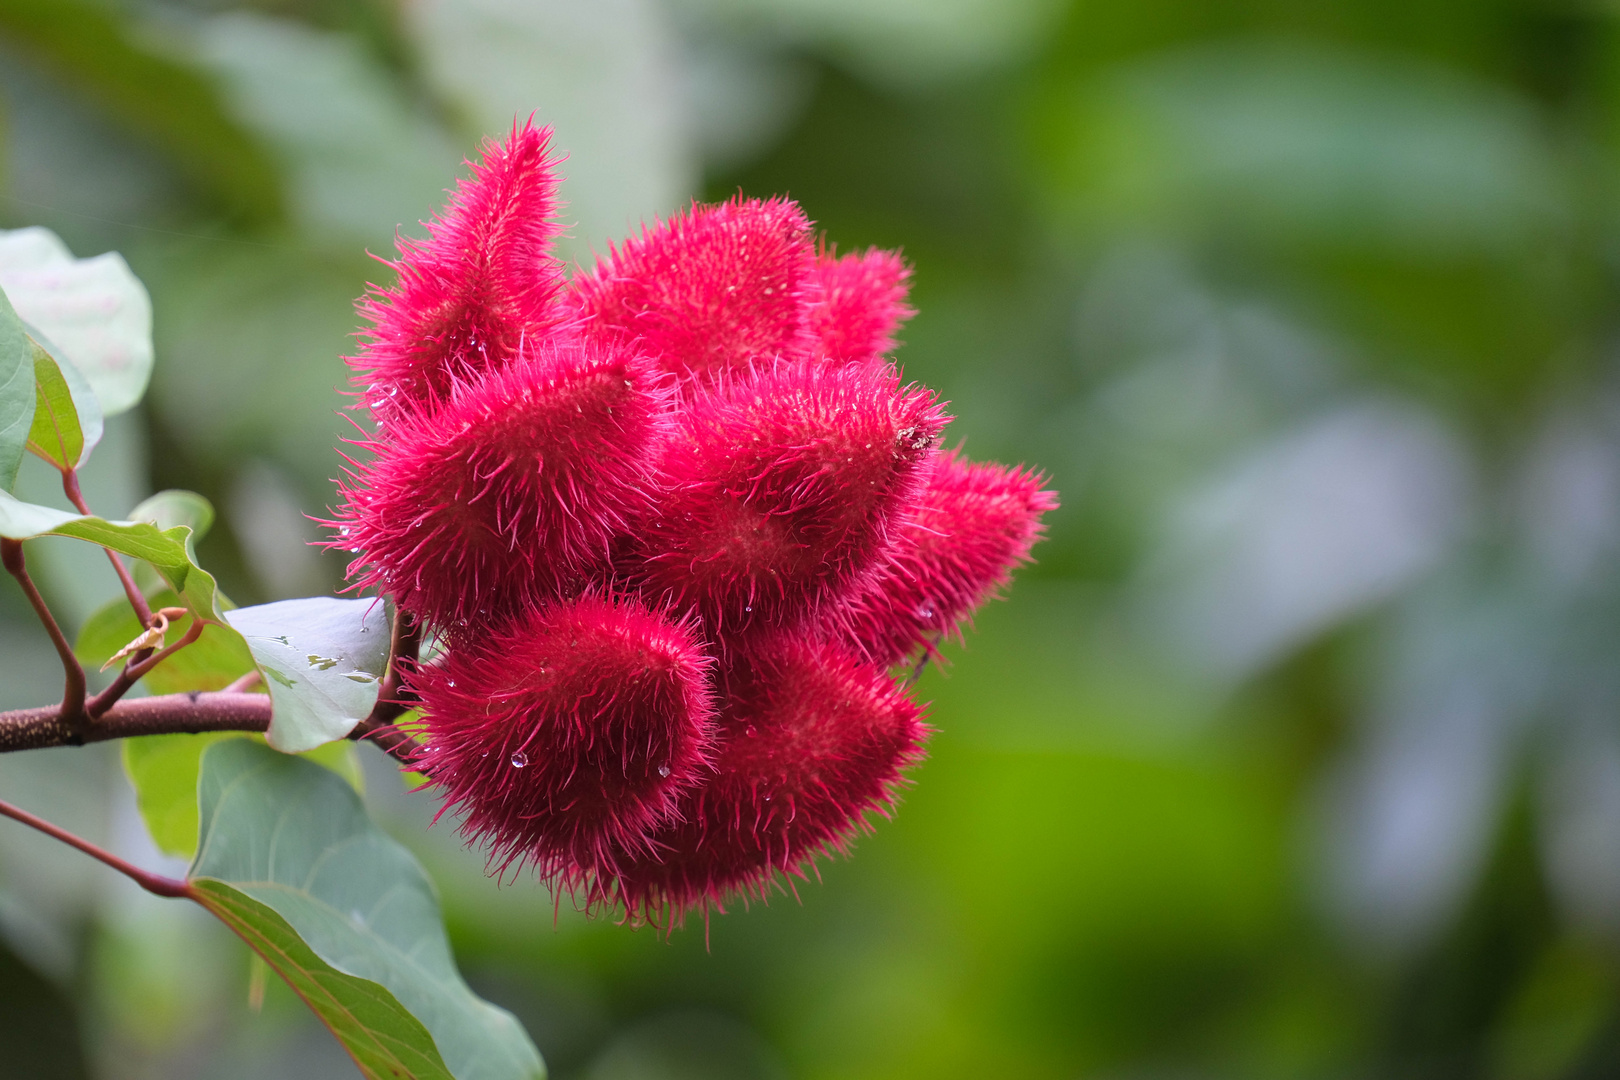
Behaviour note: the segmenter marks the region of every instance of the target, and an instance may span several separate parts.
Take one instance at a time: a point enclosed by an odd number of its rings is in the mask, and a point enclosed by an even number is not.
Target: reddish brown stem
[[[138,619],[143,627],[151,626],[151,612],[147,602],[118,553],[104,548]],[[75,470],[67,469],[62,472],[64,492],[72,505],[82,514],[89,516],[92,512],[83,497]]]
[[[273,700],[264,694],[223,691],[182,693],[117,701],[82,732],[63,720],[59,705],[0,712],[0,753],[106,741],[151,735],[235,731],[262,733],[268,730]],[[371,741],[404,765],[412,765],[416,744],[407,733],[389,724],[364,720],[348,735],[349,739]]]
[[[0,752],[82,744],[155,734],[236,731],[264,732],[268,728],[272,703],[267,695],[211,692],[192,692],[119,701],[107,709],[94,723],[81,732],[61,720],[60,706],[46,706],[0,713]]]
[[[404,683],[409,665],[414,665],[419,658],[421,641],[421,626],[414,617],[396,609],[391,631],[390,654],[374,708],[361,726],[367,728],[367,734],[381,726],[388,725],[408,710],[415,696]]]
[[[17,580],[53,642],[64,669],[65,683],[62,703],[58,708],[60,718],[68,725],[76,729],[86,727],[87,717],[85,710],[86,678],[84,671],[56,620],[27,573],[22,542],[18,540],[0,539],[0,558],[6,570]]]
[[[85,853],[126,875],[147,891],[159,896],[170,898],[192,898],[191,888],[187,882],[148,872],[83,839],[4,801],[0,801],[0,815],[14,819]]]

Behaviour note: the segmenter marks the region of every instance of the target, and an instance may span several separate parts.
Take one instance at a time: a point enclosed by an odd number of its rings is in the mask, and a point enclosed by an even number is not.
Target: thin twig
[[[935,635],[930,641],[926,642],[924,651],[917,661],[909,675],[901,687],[908,690],[918,682],[925,671],[930,660],[937,652],[937,647],[940,640],[940,635]]]
[[[152,614],[147,602],[118,553],[108,548],[104,548],[120,581],[131,606],[143,628],[151,625]],[[82,514],[90,516],[92,512],[83,497],[75,470],[70,468],[62,471],[64,493],[75,508]]]
[[[370,741],[406,766],[417,766],[418,743],[410,734],[394,725],[393,721],[409,710],[416,697],[405,682],[410,666],[414,666],[420,655],[421,627],[415,618],[397,609],[391,629],[390,652],[384,677],[379,686],[378,697],[370,714],[352,730],[348,737],[357,741]]]
[[[423,764],[417,756],[421,745],[406,731],[388,722],[377,722],[369,718],[361,721],[348,735],[349,740],[371,742],[403,765],[419,770]]]
[[[13,819],[67,844],[95,858],[132,879],[145,890],[159,896],[170,898],[193,898],[188,882],[148,872],[83,839],[4,801],[0,801],[0,814]]]
[[[242,693],[249,692],[262,681],[262,674],[255,668],[226,686],[221,692],[228,693]]]
[[[60,718],[73,729],[84,728],[87,717],[85,711],[86,677],[83,669],[61,629],[27,572],[21,540],[0,539],[0,558],[5,568],[19,583],[55,646],[64,669],[65,682],[62,702],[58,708]]]

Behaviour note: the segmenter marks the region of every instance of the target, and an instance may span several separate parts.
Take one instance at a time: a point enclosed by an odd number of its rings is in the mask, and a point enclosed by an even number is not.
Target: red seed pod
[[[857,646],[864,655],[885,666],[899,662],[945,635],[959,636],[962,622],[1010,582],[1011,569],[1029,560],[1030,550],[1044,532],[1040,516],[1058,506],[1056,492],[1044,489],[1045,476],[1024,469],[969,462],[950,451],[938,455],[922,496],[901,524],[888,561],[872,578],[864,591],[835,615],[839,636]]]
[[[827,251],[818,258],[807,294],[804,322],[815,356],[837,363],[870,362],[888,354],[896,348],[895,331],[916,312],[906,304],[911,270],[897,253],[874,248],[864,253],[839,257]]]
[[[894,806],[903,768],[919,763],[928,730],[919,707],[878,667],[859,661],[835,645],[783,634],[762,645],[728,672],[713,755],[714,778],[688,791],[678,818],[652,833],[653,849],[622,855],[611,868],[598,867],[589,887],[593,900],[622,907],[631,919],[672,929],[692,907],[719,909],[730,895],[764,897],[777,872],[801,876],[815,855],[846,851],[871,810],[886,815]]]
[[[358,553],[348,571],[358,586],[392,594],[401,608],[442,627],[523,608],[579,587],[584,576],[609,563],[612,540],[648,510],[657,490],[657,461],[670,424],[668,377],[625,350],[564,339],[549,343],[513,365],[462,385],[438,412],[420,417],[395,440],[370,445],[380,456],[351,474],[331,545]]]
[[[933,395],[919,386],[903,387],[891,366],[829,367],[804,360],[774,364],[695,397],[682,412],[663,467],[670,488],[642,535],[645,562],[638,571],[649,595],[701,611],[715,634],[736,634],[755,624],[789,624],[852,585],[884,555],[896,516],[918,494],[947,416]]]
[[[744,200],[740,197],[716,206],[696,206],[609,251],[590,272],[574,277],[569,297],[587,333],[636,342],[673,374],[705,380],[756,361],[804,352],[799,315],[806,281],[815,263],[809,224],[798,205],[788,200]]]
[[[472,176],[459,182],[445,211],[427,224],[428,241],[399,239],[398,284],[392,289],[375,288],[357,304],[361,315],[373,324],[358,355],[347,360],[356,371],[361,401],[379,420],[389,424],[447,397],[453,382],[508,363],[517,356],[525,340],[533,341],[559,322],[564,312],[555,301],[564,283],[560,262],[550,254],[550,245],[561,229],[553,218],[558,209],[556,159],[549,156],[550,127],[536,129],[531,123],[515,128],[505,143],[484,142],[482,162],[470,165]]]
[[[591,595],[550,604],[455,642],[440,662],[417,669],[410,681],[421,697],[427,742],[419,754],[420,767],[441,790],[445,808],[465,813],[461,831],[470,841],[488,846],[492,867],[532,866],[546,879],[568,878],[580,864],[612,868],[622,853],[646,855],[648,832],[673,819],[680,795],[708,775],[714,720],[710,664],[690,624],[675,623],[634,600]]]

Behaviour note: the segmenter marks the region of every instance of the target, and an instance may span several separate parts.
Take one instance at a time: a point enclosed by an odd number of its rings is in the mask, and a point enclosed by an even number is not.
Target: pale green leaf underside
[[[152,312],[149,294],[119,254],[109,253],[86,259],[75,259],[60,239],[48,230],[34,227],[11,231],[0,230],[0,282],[20,318],[41,331],[64,358],[76,366],[95,393],[105,416],[116,415],[134,406],[145,392],[153,364]]]
[[[242,900],[270,909],[324,966],[341,975],[378,984],[431,1034],[431,1042],[410,1041],[405,1025],[380,1028],[394,1017],[382,995],[372,994],[364,1017],[354,1009],[326,1011],[306,997],[358,1060],[387,1044],[400,1061],[407,1045],[416,1055],[414,1067],[432,1064],[434,1047],[456,1080],[535,1080],[545,1073],[538,1053],[514,1017],[474,996],[455,968],[432,885],[411,854],[371,823],[354,791],[332,772],[247,739],[225,739],[205,749],[198,791],[202,840],[188,876],[212,910],[244,935],[264,936],[259,953],[297,988],[320,981],[307,956],[297,961],[284,932],[279,942],[268,940],[278,927]],[[344,985],[356,998],[364,987]]]
[[[273,714],[267,738],[272,746],[287,752],[302,752],[345,736],[372,710],[387,662],[390,632],[390,612],[382,600],[347,600],[317,597],[284,601],[231,611],[226,618],[245,637],[273,698]]]
[[[36,407],[35,376],[30,343],[21,321],[12,308],[4,291],[0,288],[0,488],[10,492],[27,445]]]

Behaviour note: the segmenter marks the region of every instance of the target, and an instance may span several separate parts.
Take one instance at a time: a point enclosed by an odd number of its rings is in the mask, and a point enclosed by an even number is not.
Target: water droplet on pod
[[[670,766],[666,763],[658,765],[657,769],[658,775],[663,778],[666,778],[670,776],[671,772]]]
[[[520,769],[526,767],[529,762],[527,755],[524,751],[520,750],[512,754],[510,761],[511,767]]]

